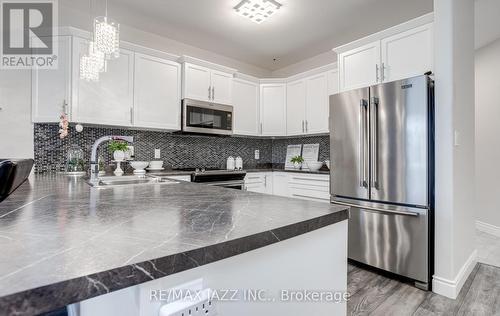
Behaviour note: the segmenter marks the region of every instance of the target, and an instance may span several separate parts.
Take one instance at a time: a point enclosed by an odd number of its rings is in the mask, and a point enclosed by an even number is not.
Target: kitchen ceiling
[[[433,11],[433,0],[280,0],[283,5],[273,17],[261,24],[257,24],[236,14],[233,9],[241,0],[109,0],[109,15],[123,24],[166,37],[270,70],[276,70],[328,51],[335,47],[386,28]],[[80,0],[60,0],[64,5],[88,12],[89,2]],[[104,0],[97,0],[97,5],[102,7]]]

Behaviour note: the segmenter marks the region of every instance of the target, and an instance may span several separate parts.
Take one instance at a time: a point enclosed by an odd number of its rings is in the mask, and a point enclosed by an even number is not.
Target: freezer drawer
[[[407,209],[401,210],[401,214],[380,212],[351,206],[350,214],[348,240],[348,257],[353,260],[413,279],[422,283],[428,283],[429,273],[429,214],[427,209]]]

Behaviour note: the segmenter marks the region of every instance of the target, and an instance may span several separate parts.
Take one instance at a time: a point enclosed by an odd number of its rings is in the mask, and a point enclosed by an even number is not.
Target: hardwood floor
[[[482,263],[478,263],[469,277],[456,300],[449,299],[431,292],[422,291],[410,285],[349,264],[348,275],[348,291],[351,295],[348,305],[348,315],[381,315],[385,316],[394,315],[402,316],[407,315],[423,316],[434,315],[474,315],[481,316],[500,315],[500,268]]]

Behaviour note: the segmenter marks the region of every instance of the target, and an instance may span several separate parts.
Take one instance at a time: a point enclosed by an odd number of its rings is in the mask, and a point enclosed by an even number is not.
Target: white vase
[[[120,150],[118,150],[113,152],[113,156],[115,161],[123,161],[125,157],[125,152]]]
[[[302,163],[295,162],[294,164],[294,168],[297,169],[301,169],[302,165]]]

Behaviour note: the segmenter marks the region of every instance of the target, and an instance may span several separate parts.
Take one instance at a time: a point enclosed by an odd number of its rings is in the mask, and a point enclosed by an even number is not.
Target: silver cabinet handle
[[[212,87],[212,100],[216,99],[215,98],[215,89],[216,88]]]
[[[305,126],[304,128],[305,124],[304,120],[302,120],[302,131],[304,134],[305,130]]]
[[[260,134],[263,134],[263,125],[264,124],[260,123]]]
[[[384,82],[385,80],[385,65],[383,62],[381,65],[381,81]]]
[[[379,66],[380,65],[376,64],[376,82],[379,82],[380,81],[379,72]]]
[[[130,118],[132,125],[134,122],[134,118],[133,109],[131,106],[130,111]]]
[[[212,99],[211,92],[211,88],[209,85],[208,90],[208,99],[211,100]]]
[[[372,169],[372,181],[371,186],[376,189],[379,189],[379,183],[378,179],[379,171],[379,152],[378,148],[379,144],[378,125],[378,119],[379,121],[378,113],[378,109],[379,99],[376,97],[372,97],[371,100],[371,122],[372,129],[371,133],[372,153],[371,152],[373,164]]]
[[[360,127],[359,134],[360,132],[359,141],[359,161],[360,183],[360,187],[368,188],[368,184],[366,172],[367,166],[366,159],[367,149],[366,151],[367,135],[367,110],[368,104],[367,100],[362,99],[360,102]]]
[[[333,204],[351,207],[358,208],[364,210],[381,213],[385,213],[389,214],[398,215],[411,216],[418,217],[420,214],[417,212],[403,211],[389,210],[372,207],[342,202],[334,201],[330,202]]]
[[[308,122],[309,121],[305,120],[305,131],[307,134],[308,130]]]

